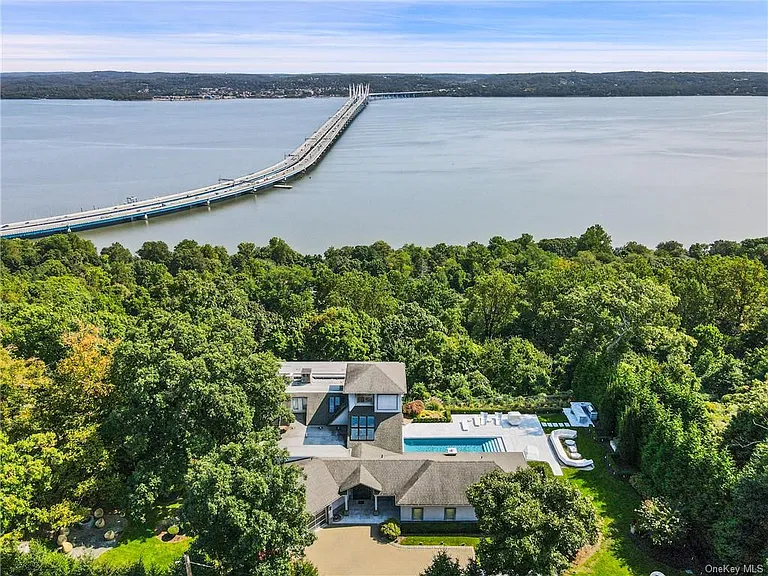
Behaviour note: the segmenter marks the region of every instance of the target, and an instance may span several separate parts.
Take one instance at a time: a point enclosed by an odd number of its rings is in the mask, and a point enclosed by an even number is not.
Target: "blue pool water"
[[[403,440],[404,446],[404,452],[444,452],[449,448],[455,448],[459,452],[499,452],[504,451],[500,439],[496,438],[406,438]]]

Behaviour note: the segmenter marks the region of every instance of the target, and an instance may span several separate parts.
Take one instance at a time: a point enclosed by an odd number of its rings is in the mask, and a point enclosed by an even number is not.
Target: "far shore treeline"
[[[276,574],[312,540],[305,528],[304,494],[293,466],[286,469],[273,422],[290,420],[277,360],[395,360],[406,364],[410,400],[437,398],[448,405],[480,408],[508,404],[513,397],[571,393],[575,399],[592,401],[600,413],[599,435],[618,439],[617,462],[631,474],[630,483],[644,501],[655,542],[710,563],[763,564],[768,552],[768,238],[685,246],[670,240],[652,249],[633,242],[618,248],[597,224],[578,237],[536,240],[528,234],[511,241],[497,236],[485,244],[390,247],[387,243],[329,249],[322,255],[301,255],[277,237],[263,247],[243,242],[232,255],[223,248],[184,240],[172,249],[162,242],[146,242],[135,254],[117,243],[98,251],[92,243],[73,233],[34,240],[3,240],[0,245],[0,392],[3,398],[0,446],[5,481],[0,486],[3,513],[0,543],[38,537],[78,520],[92,506],[122,510],[138,521],[160,503],[183,499],[182,517],[197,537],[192,548],[203,557],[265,564],[259,574]],[[246,484],[281,495],[265,510],[254,510],[259,498],[244,498],[248,514],[229,514],[216,482],[227,469],[260,480]],[[233,548],[233,533],[259,538],[262,548]],[[246,522],[256,512],[270,521]],[[260,549],[274,552],[265,559],[255,555]]]
[[[94,72],[8,73],[0,75],[0,96],[4,99],[80,99],[147,100],[166,97],[205,98],[237,97],[242,98],[295,98],[319,96],[346,96],[349,83],[369,83],[373,92],[431,91],[430,95],[456,97],[578,97],[736,95],[768,96],[768,72],[646,72],[634,71],[603,73],[582,73],[578,72],[507,74],[209,74],[183,73],[147,73],[95,71]]]

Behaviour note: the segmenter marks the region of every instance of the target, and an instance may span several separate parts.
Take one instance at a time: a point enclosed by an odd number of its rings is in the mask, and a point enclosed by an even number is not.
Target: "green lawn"
[[[470,536],[405,536],[400,539],[399,544],[407,546],[417,546],[421,545],[430,546],[438,546],[442,545],[449,546],[475,546],[480,542],[480,537]]]
[[[546,413],[536,414],[540,422],[558,422],[567,423],[568,421],[565,415],[561,411],[556,413]]]
[[[590,471],[564,468],[566,478],[593,501],[603,521],[602,533],[603,540],[598,550],[581,565],[569,571],[569,576],[646,576],[656,569],[668,576],[682,576],[682,572],[661,564],[646,556],[629,538],[629,528],[634,515],[634,511],[640,504],[640,497],[629,484],[611,474],[604,463],[605,450],[594,438],[594,429],[579,429],[577,441],[580,453],[585,457],[595,460],[595,469]]]
[[[117,567],[130,565],[141,559],[146,567],[165,568],[170,566],[184,554],[192,541],[188,539],[180,542],[172,543],[164,542],[156,537],[154,529],[161,519],[176,514],[180,504],[173,504],[168,506],[158,507],[149,515],[147,521],[143,524],[133,524],[129,525],[116,547],[105,553],[97,559],[96,563]]]

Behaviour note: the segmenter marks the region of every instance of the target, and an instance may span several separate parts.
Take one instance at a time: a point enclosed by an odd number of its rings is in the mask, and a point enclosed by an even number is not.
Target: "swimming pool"
[[[504,447],[500,438],[492,437],[485,438],[403,438],[404,452],[438,452],[442,453],[446,452],[448,448],[455,448],[459,452],[504,452]]]

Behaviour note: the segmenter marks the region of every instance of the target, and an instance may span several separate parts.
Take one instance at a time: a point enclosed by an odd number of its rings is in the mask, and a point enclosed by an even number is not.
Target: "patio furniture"
[[[481,420],[479,416],[474,416],[472,419],[473,425],[476,427],[480,427],[481,423]]]
[[[466,420],[462,420],[461,422],[460,420],[460,427],[462,431],[467,431],[469,430],[468,423]]]
[[[509,411],[507,414],[507,422],[512,426],[519,426],[521,422],[522,416],[520,412],[516,411]]]
[[[503,418],[502,412],[496,412],[495,415],[497,425],[502,426]]]
[[[569,447],[573,447],[577,445],[576,444],[575,440],[570,439],[566,439],[564,442],[565,445]]]
[[[488,413],[486,412],[481,412],[480,415],[482,425],[486,425],[488,420]]]
[[[558,429],[552,431],[549,436],[550,443],[559,460],[566,465],[578,468],[588,468],[594,465],[593,460],[587,459],[583,459],[579,453],[569,454],[565,449],[563,445],[563,440],[576,438],[577,434],[575,430],[567,429]]]

